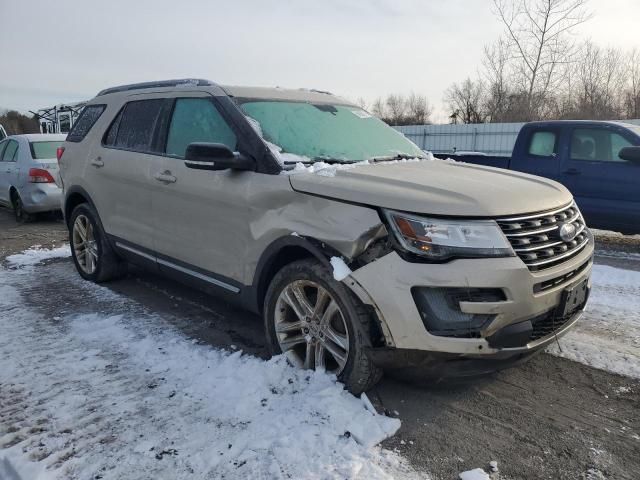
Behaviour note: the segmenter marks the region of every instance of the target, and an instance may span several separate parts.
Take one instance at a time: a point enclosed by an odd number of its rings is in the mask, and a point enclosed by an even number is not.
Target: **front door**
[[[622,148],[639,144],[638,139],[624,129],[612,125],[593,127],[574,127],[571,132],[570,150],[567,162],[563,167],[561,181],[570,189],[585,217],[588,224],[605,228],[624,231],[638,229],[640,224],[640,166],[619,158],[619,153]]]
[[[165,156],[154,159],[151,173],[155,184],[152,197],[159,268],[174,272],[178,270],[232,291],[236,290],[233,282],[243,279],[244,257],[248,241],[251,237],[250,212],[252,207],[248,204],[247,195],[251,181],[257,174],[253,172],[199,170],[186,167],[184,161],[186,147],[193,142],[207,142],[224,144],[234,151],[238,151],[238,138],[230,123],[211,95],[201,92],[194,92],[175,99],[165,139]],[[212,278],[218,278],[222,283],[217,283]]]

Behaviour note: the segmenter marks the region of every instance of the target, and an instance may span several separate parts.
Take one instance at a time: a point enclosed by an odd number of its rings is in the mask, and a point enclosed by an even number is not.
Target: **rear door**
[[[17,163],[19,143],[14,139],[10,139],[5,142],[6,144],[0,158],[0,198],[4,203],[9,204],[10,202],[10,191],[11,187],[17,187],[18,168]]]
[[[626,129],[613,125],[599,125],[597,126],[576,126],[571,129],[568,156],[562,170],[562,181],[572,192],[589,225],[617,230],[638,230],[640,223],[640,166],[619,158],[619,151],[626,146],[640,145],[640,140]]]
[[[514,152],[510,165],[510,169],[558,180],[560,173],[559,158],[561,153],[562,137],[563,133],[561,127],[552,127],[543,126],[528,128],[521,133],[525,137],[522,139],[524,148],[520,148],[520,152]]]
[[[91,186],[91,194],[107,233],[120,239],[153,250],[153,225],[151,209],[151,187],[150,168],[157,151],[154,145],[157,124],[164,101],[161,97],[142,100],[131,100],[124,105],[107,130],[102,140],[102,145],[97,146],[90,155],[85,175],[87,184]]]

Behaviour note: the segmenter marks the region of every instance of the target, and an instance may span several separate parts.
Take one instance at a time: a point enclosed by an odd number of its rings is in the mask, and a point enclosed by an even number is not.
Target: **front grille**
[[[537,317],[531,320],[532,326],[533,328],[530,335],[530,340],[533,341],[550,335],[559,330],[574,317],[572,315],[565,317],[556,317],[555,312],[551,311]]]
[[[591,259],[589,259],[581,265],[575,269],[561,275],[545,281],[535,284],[533,288],[534,293],[539,293],[553,288],[559,285],[563,284],[567,282],[571,279],[575,277],[582,272],[589,266]]]
[[[552,267],[568,260],[579,253],[588,244],[590,236],[580,212],[574,203],[564,208],[552,211],[517,217],[496,219],[499,225],[515,251],[531,271],[537,271]],[[572,224],[576,229],[576,235],[572,240],[568,241],[563,240],[560,235],[560,229],[565,224]]]

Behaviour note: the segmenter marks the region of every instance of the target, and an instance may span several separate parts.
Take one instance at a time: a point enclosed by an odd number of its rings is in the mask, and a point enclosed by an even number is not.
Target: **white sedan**
[[[62,192],[60,187],[59,170],[57,160],[57,151],[62,145],[67,135],[63,134],[26,134],[10,136],[0,142],[0,203],[13,209],[17,220],[21,222],[29,220],[34,213],[59,210],[61,206]]]

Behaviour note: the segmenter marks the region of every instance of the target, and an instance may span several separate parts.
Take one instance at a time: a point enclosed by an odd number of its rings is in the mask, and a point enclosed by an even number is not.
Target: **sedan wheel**
[[[307,369],[319,369],[338,375],[344,370],[349,356],[349,336],[344,317],[337,302],[325,288],[310,280],[297,280],[284,287],[277,300],[274,319],[276,336],[280,348],[294,365]]]
[[[74,251],[78,264],[83,271],[88,274],[93,274],[97,268],[98,260],[98,252],[97,243],[94,234],[93,226],[89,220],[85,215],[78,215],[74,221],[72,233],[73,237],[73,245]]]

